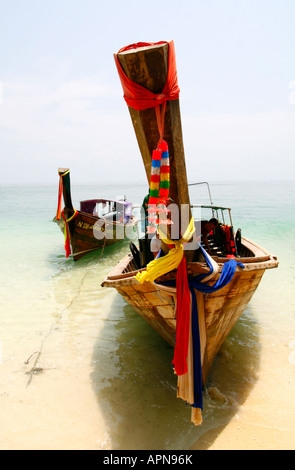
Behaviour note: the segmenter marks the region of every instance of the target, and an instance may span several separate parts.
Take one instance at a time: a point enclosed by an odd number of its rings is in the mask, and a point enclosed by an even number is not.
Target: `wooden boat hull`
[[[225,287],[214,293],[206,294],[196,291],[199,319],[202,365],[202,373],[203,385],[207,382],[210,370],[220,347],[247,306],[258,286],[266,269],[274,268],[278,266],[276,258],[266,251],[249,240],[243,239],[243,243],[256,252],[256,256],[238,259],[244,264],[244,269],[238,267],[232,279]],[[115,288],[132,307],[171,345],[175,345],[176,325],[176,289],[162,285],[157,282],[150,282],[141,284],[136,280],[132,271],[132,256],[128,255],[107,275],[102,286]],[[204,272],[204,266],[200,263],[188,263],[188,272],[192,270],[196,273]],[[211,280],[207,284],[213,284],[219,275]],[[219,263],[219,274],[222,268],[223,263]]]
[[[69,222],[70,240],[73,258],[76,261],[88,253],[122,241],[125,237],[126,232],[129,237],[136,226],[136,221],[133,217],[128,224],[124,224],[112,221],[109,222],[78,210],[76,216]],[[100,226],[101,236],[98,238],[95,237],[95,224],[100,220]],[[55,220],[58,224],[62,232],[64,233],[65,222],[62,218],[60,221]],[[103,233],[106,236],[102,237]]]

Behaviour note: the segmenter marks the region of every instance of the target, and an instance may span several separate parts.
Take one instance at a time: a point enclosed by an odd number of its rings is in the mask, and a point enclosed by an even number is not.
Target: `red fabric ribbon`
[[[62,211],[61,214],[64,220],[65,226],[65,246],[66,258],[68,258],[71,253],[70,236],[68,224],[69,221],[66,218],[64,214],[64,211]],[[77,213],[75,213],[73,217],[71,219],[76,216]]]
[[[188,371],[187,362],[190,328],[190,305],[191,301],[190,297],[190,293],[187,276],[186,261],[184,255],[177,270],[176,283],[177,306],[176,311],[176,341],[174,351],[173,363],[176,375],[184,375]]]
[[[134,82],[127,77],[118,59],[118,54],[125,51],[141,47],[168,43],[165,41],[161,41],[156,43],[140,43],[132,44],[121,49],[114,56],[119,75],[122,85],[124,94],[124,98],[128,106],[133,108],[139,110],[155,107],[166,102],[168,100],[174,100],[178,99],[180,90],[178,85],[176,64],[174,42],[172,41],[168,42],[169,47],[167,79],[164,87],[161,93],[157,94],[150,91],[146,88]]]

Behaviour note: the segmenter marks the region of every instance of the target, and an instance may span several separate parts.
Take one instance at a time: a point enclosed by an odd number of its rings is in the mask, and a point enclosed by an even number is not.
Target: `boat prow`
[[[223,342],[247,306],[258,286],[266,269],[276,268],[278,264],[277,258],[260,246],[248,239],[242,237],[243,252],[248,255],[237,258],[243,267],[238,266],[232,279],[226,286],[214,293],[203,293],[196,290],[199,318],[200,337],[202,354],[202,374],[203,386],[207,382],[212,364]],[[136,278],[137,272],[142,272],[145,268],[138,270],[135,264],[132,254],[128,254],[112,269],[103,281],[102,286],[115,288],[118,292],[170,345],[175,346],[176,330],[176,287],[171,285],[171,281],[176,280],[176,271],[168,273],[152,282],[140,283]],[[189,262],[186,267],[190,279],[200,275],[210,275],[210,269],[202,259],[198,262]],[[224,264],[228,262],[228,258],[214,258],[219,270],[207,281],[207,285],[213,285],[220,277]]]

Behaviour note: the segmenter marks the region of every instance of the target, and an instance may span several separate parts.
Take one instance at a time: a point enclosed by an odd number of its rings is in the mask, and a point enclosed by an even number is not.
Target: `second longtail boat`
[[[74,209],[71,198],[70,177],[70,169],[61,167],[58,171],[60,177],[57,216],[53,219],[60,227],[65,236],[65,245],[66,257],[70,257],[71,253],[75,262],[82,257],[91,252],[119,242],[126,238],[130,238],[136,227],[137,222],[136,218],[132,215],[132,203],[125,200],[99,199],[91,199],[81,201],[79,210]],[[62,199],[63,197],[65,207],[61,210]]]

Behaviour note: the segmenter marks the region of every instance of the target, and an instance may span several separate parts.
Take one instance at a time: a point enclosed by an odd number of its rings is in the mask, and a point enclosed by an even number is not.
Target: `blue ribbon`
[[[214,285],[210,286],[200,281],[209,275],[213,273],[213,266],[208,255],[201,245],[200,246],[210,271],[209,273],[202,274],[196,277],[188,279],[189,287],[192,299],[192,328],[193,350],[194,391],[194,403],[190,405],[197,408],[203,409],[202,384],[201,350],[198,313],[196,296],[194,290],[195,289],[203,293],[212,293],[218,291],[229,283],[232,279],[238,265],[244,269],[244,265],[240,262],[238,262],[234,259],[229,259],[223,266],[221,274],[219,278]],[[167,285],[171,285],[175,284],[175,281],[169,281],[164,284]]]
[[[189,278],[189,286],[192,296],[192,327],[193,349],[194,373],[194,396],[195,400],[192,406],[203,409],[202,386],[201,348],[200,343],[199,325],[197,303],[194,289],[195,289],[203,293],[212,293],[217,291],[227,285],[231,280],[236,270],[237,264],[244,269],[244,265],[234,259],[230,259],[228,262],[224,263],[221,274],[219,278],[214,285],[210,286],[199,281],[209,274],[203,274],[194,278]],[[210,270],[210,275],[213,271],[213,267],[209,257],[201,245],[200,246]]]

